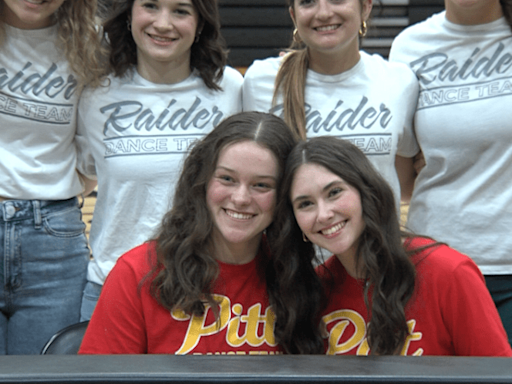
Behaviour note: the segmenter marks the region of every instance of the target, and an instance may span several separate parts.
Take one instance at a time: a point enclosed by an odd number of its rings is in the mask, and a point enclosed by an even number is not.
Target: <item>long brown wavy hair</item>
[[[415,283],[415,269],[402,243],[402,235],[392,190],[386,182],[377,172],[363,153],[348,141],[330,137],[318,137],[298,144],[290,154],[285,171],[281,192],[280,203],[277,208],[276,216],[285,222],[281,226],[286,229],[281,235],[281,244],[275,247],[276,257],[295,259],[299,253],[314,254],[313,244],[302,242],[301,231],[293,216],[293,211],[290,199],[290,191],[294,176],[298,168],[304,164],[317,164],[337,175],[350,185],[358,190],[360,194],[365,227],[358,244],[356,264],[357,270],[362,271],[369,283],[364,290],[365,303],[371,316],[368,328],[368,341],[372,355],[398,354],[408,334],[405,312],[405,306],[413,294]],[[370,306],[368,299],[369,286],[374,287]]]
[[[94,87],[100,84],[104,74],[104,60],[106,52],[101,43],[101,37],[98,32],[95,19],[97,11],[97,0],[69,0],[64,2],[54,14],[55,21],[58,25],[59,46],[63,51],[72,71],[76,75],[80,85],[89,85]],[[0,18],[0,47],[5,36],[3,28],[3,23]],[[2,13],[2,9],[6,6],[3,0],[0,0],[0,16]]]
[[[220,17],[218,9],[217,0],[191,0],[199,16],[198,29],[196,33],[198,40],[194,42],[191,48],[190,67],[197,70],[207,87],[213,90],[222,90],[217,83],[222,77],[224,68],[227,62],[227,54],[226,45],[220,31]],[[109,61],[111,71],[117,77],[122,77],[131,68],[137,65],[137,47],[128,26],[133,6],[135,0],[113,0],[111,10],[103,24],[106,40],[111,49]]]
[[[306,139],[306,125],[305,96],[306,78],[309,65],[309,56],[307,46],[301,41],[297,41],[293,40],[288,50],[287,54],[282,61],[277,75],[275,80],[272,107],[276,106],[278,98],[282,94],[283,106],[283,114],[285,122],[291,127],[297,137],[301,139]],[[287,0],[288,6],[294,10],[294,0]],[[363,0],[359,0],[361,8],[363,8]]]
[[[176,189],[172,208],[164,217],[156,237],[157,263],[147,277],[151,281],[150,292],[160,304],[169,310],[178,308],[189,314],[203,315],[206,302],[212,308],[218,308],[212,294],[212,287],[218,275],[218,264],[212,253],[212,240],[213,220],[206,201],[207,186],[214,172],[220,151],[228,145],[243,141],[253,141],[270,150],[278,161],[277,196],[280,189],[286,158],[296,142],[289,128],[282,119],[271,114],[256,112],[243,112],[227,118],[193,147],[185,161]],[[275,338],[288,353],[312,353],[304,344],[308,342],[307,334],[312,331],[303,329],[305,324],[310,328],[313,321],[303,320],[309,317],[308,311],[313,312],[322,295],[311,294],[309,281],[318,281],[311,262],[295,260],[287,266],[273,260],[273,247],[279,236],[279,229],[272,223],[266,230],[267,241],[260,244],[259,270],[265,275],[269,300],[276,316]]]

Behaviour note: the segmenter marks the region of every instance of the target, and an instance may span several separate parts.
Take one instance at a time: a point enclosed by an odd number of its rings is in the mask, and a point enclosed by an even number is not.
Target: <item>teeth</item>
[[[229,216],[234,218],[237,219],[241,219],[246,220],[252,218],[252,215],[248,214],[244,214],[232,211],[226,210],[226,212]]]
[[[345,222],[341,223],[340,223],[328,229],[324,230],[321,231],[323,235],[329,235],[334,233],[340,230],[344,227],[345,223]]]
[[[148,34],[150,37],[157,41],[165,42],[169,42],[174,40],[175,39],[169,38],[167,38],[154,35]]]
[[[329,25],[331,26],[319,27],[315,29],[318,31],[329,31],[337,29],[339,25]]]
[[[28,2],[32,4],[39,5],[45,2],[45,0],[25,0]]]

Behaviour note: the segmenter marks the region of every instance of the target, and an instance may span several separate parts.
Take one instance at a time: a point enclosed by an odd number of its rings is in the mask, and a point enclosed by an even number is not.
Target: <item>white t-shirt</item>
[[[415,121],[416,137],[425,157],[426,164],[417,177],[409,211],[408,226],[412,230],[444,242],[473,258],[484,274],[512,274],[512,33],[504,18],[487,24],[468,26],[458,25],[447,21],[444,11],[403,31],[393,43],[389,59],[409,64],[419,78],[420,94]]]
[[[122,78],[110,77],[110,87],[84,91],[79,106],[78,126],[79,170],[89,177],[98,176],[98,194],[90,234],[90,243],[94,259],[89,265],[88,280],[101,285],[119,256],[153,236],[163,216],[170,208],[175,186],[181,171],[181,166],[191,144],[208,133],[224,118],[241,111],[241,92],[243,78],[239,72],[227,66],[220,82],[223,91],[211,91],[195,72],[182,82],[175,84],[154,84],[143,78],[134,70]]]
[[[81,193],[82,189],[76,170],[76,150],[73,142],[76,129],[76,114],[79,92],[76,79],[70,72],[68,64],[62,52],[58,51],[56,47],[58,26],[35,30],[22,30],[4,24],[6,38],[0,47],[0,196],[15,199],[61,200],[70,198]]]
[[[380,173],[390,184],[395,194],[395,198],[398,208],[400,200],[400,187],[394,164],[396,154],[410,158],[417,153],[418,149],[414,147],[415,141],[412,128],[412,122],[418,95],[417,79],[406,65],[388,62],[378,55],[369,55],[361,50],[361,58],[355,66],[347,71],[336,75],[322,75],[311,70],[307,72],[305,97],[306,105],[306,120],[307,138],[326,135],[349,140],[363,151]],[[278,99],[276,107],[271,107],[275,80],[282,58],[269,58],[265,60],[257,60],[249,67],[244,77],[243,98],[244,111],[254,110],[273,113],[283,118],[282,101]]]

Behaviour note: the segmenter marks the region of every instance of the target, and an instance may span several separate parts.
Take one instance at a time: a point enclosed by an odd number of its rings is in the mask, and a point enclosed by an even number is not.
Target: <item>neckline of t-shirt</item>
[[[12,26],[5,23],[4,22],[4,26],[7,36],[12,36],[14,37],[19,36],[23,36],[31,38],[38,38],[43,40],[47,40],[49,35],[56,33],[58,29],[58,23],[47,27],[36,29],[23,29]]]
[[[198,76],[198,71],[194,68],[191,72],[189,76],[183,80],[177,83],[168,84],[164,83],[156,83],[149,80],[143,77],[138,71],[135,65],[132,68],[133,75],[132,76],[132,80],[134,83],[138,83],[145,86],[158,87],[158,86],[169,87],[180,87],[189,82],[193,79]]]
[[[360,51],[360,58],[358,62],[351,68],[341,73],[333,75],[329,75],[318,73],[311,69],[308,69],[308,77],[313,80],[321,82],[332,83],[339,82],[352,77],[357,73],[363,69],[364,63],[364,59],[365,55],[367,55],[364,51]]]
[[[507,30],[512,33],[508,24],[504,16],[498,19],[488,23],[473,25],[463,25],[454,23],[450,21],[446,18],[446,11],[442,11],[444,12],[440,15],[442,18],[442,23],[443,27],[450,31],[455,33],[470,34],[481,34],[482,32],[493,31],[497,28],[501,27]]]

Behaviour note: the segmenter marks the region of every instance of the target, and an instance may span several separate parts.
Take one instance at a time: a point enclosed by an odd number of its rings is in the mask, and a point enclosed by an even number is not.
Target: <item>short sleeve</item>
[[[140,354],[147,353],[147,339],[139,287],[135,272],[131,266],[121,257],[108,276],[82,342],[79,354]]]

